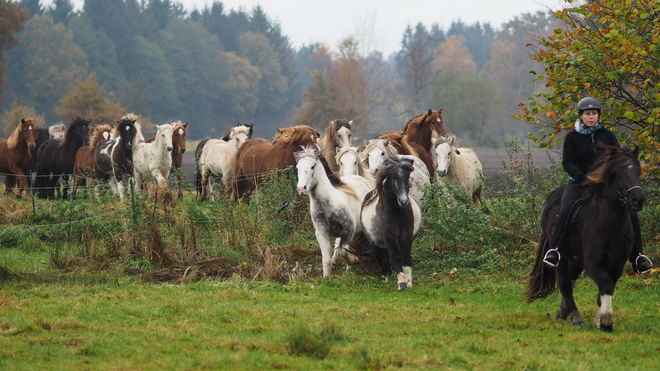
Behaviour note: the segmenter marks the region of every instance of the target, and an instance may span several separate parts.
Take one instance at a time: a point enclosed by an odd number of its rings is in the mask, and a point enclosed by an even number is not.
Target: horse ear
[[[427,113],[428,115],[432,115],[432,109],[429,109]]]
[[[365,138],[364,141],[364,146],[367,146],[369,144],[369,140]]]
[[[632,151],[632,155],[633,155],[635,159],[639,159],[639,147],[637,146],[636,145]]]
[[[389,138],[387,139],[386,139],[384,143],[385,147],[389,146],[391,144],[391,140]]]
[[[187,123],[183,124],[184,129],[187,130],[188,126],[188,123],[186,122]]]
[[[337,146],[335,149],[335,153],[337,153],[341,151],[341,148]]]
[[[23,117],[21,120],[22,125],[23,124],[25,123],[25,119]]]
[[[353,128],[353,120],[350,120],[348,123],[349,126],[352,131]]]

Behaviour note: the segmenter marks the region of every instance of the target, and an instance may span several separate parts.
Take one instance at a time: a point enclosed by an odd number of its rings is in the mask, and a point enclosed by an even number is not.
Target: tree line
[[[30,113],[49,125],[80,114],[99,122],[113,122],[121,113],[132,112],[142,115],[144,121],[157,124],[178,120],[190,123],[189,138],[216,137],[238,122],[254,123],[256,136],[271,137],[277,128],[301,123],[323,130],[333,118],[353,119],[356,134],[366,137],[401,128],[411,118],[429,108],[442,109],[448,130],[477,145],[494,147],[503,136],[525,137],[528,129],[513,117],[519,102],[538,91],[528,71],[535,67],[526,47],[531,34],[549,35],[554,17],[549,13],[521,14],[496,30],[489,24],[454,22],[444,31],[438,24],[409,26],[402,35],[400,50],[388,57],[376,50],[365,50],[366,41],[349,34],[336,48],[320,44],[305,45],[295,50],[278,25],[258,6],[249,11],[225,9],[223,2],[216,1],[202,9],[187,10],[174,0],[85,0],[83,8],[75,12],[71,0],[56,0],[47,8],[39,0],[3,1],[0,6],[3,29],[0,34],[0,76],[2,115],[0,121],[5,128],[11,127],[21,114]]]

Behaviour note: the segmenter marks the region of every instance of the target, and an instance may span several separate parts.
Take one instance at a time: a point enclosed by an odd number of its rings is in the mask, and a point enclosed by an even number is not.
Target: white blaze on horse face
[[[351,137],[352,133],[349,129],[345,127],[341,127],[337,132],[336,134],[337,138],[337,144],[339,148],[344,149],[342,148],[347,148],[351,146]]]
[[[451,152],[450,154],[451,149],[449,143],[441,143],[436,146],[435,151],[436,162],[437,166],[436,171],[440,176],[445,176],[449,168],[451,157]]]
[[[181,128],[179,128],[178,133],[178,134],[182,136],[183,135],[185,134],[184,130]]]
[[[317,164],[317,160],[310,157],[302,157],[298,162],[296,166],[298,175],[297,190],[300,195],[306,195],[309,188],[311,187],[314,176],[315,168]]]

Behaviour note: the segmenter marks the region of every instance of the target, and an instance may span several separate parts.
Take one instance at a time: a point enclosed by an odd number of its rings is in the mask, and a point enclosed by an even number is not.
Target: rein
[[[631,191],[635,190],[633,189],[638,189],[642,190],[641,186],[634,186],[623,191],[619,191],[619,197],[620,195],[619,201],[620,201],[625,205],[627,205],[627,197]]]

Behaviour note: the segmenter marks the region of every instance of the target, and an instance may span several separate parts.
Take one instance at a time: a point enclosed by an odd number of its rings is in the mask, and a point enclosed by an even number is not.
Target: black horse
[[[108,183],[113,193],[118,194],[122,200],[125,193],[122,181],[123,175],[132,176],[133,172],[133,149],[137,142],[138,131],[135,125],[135,120],[131,119],[120,119],[114,127],[110,140],[103,141],[97,144],[94,149],[94,167],[93,178],[95,183],[101,180]]]
[[[363,201],[360,219],[362,232],[371,245],[372,253],[380,265],[383,277],[387,277],[391,271],[390,258],[397,274],[397,287],[399,291],[412,286],[412,271],[411,252],[414,239],[421,229],[421,214],[419,206],[408,194],[410,174],[413,170],[413,161],[409,159],[390,156],[384,166],[380,168],[376,174],[376,188],[368,193]]]
[[[576,306],[573,296],[573,286],[583,269],[599,288],[598,307],[595,318],[595,326],[602,331],[612,331],[613,325],[612,297],[615,285],[622,273],[633,248],[634,234],[632,216],[643,208],[645,197],[640,185],[639,177],[641,172],[637,149],[631,151],[613,147],[608,147],[603,150],[594,168],[588,175],[588,184],[584,197],[576,204],[581,205],[579,215],[571,215],[572,224],[565,237],[566,252],[570,257],[568,261],[561,260],[556,269],[547,267],[542,260],[547,249],[554,222],[559,210],[563,187],[555,190],[548,196],[543,207],[541,217],[541,235],[534,267],[530,274],[526,294],[527,302],[546,297],[555,291],[555,280],[563,298],[556,318],[565,319],[570,318],[573,325],[583,326],[583,319]]]
[[[49,139],[40,146],[37,155],[37,175],[35,183],[35,188],[40,198],[54,198],[54,192],[58,185],[58,182],[62,176],[64,181],[68,181],[69,175],[73,174],[73,169],[76,153],[79,148],[88,144],[89,138],[89,125],[91,121],[83,118],[77,117],[70,123],[63,139]],[[65,186],[63,190],[63,198],[67,198],[68,188]]]

